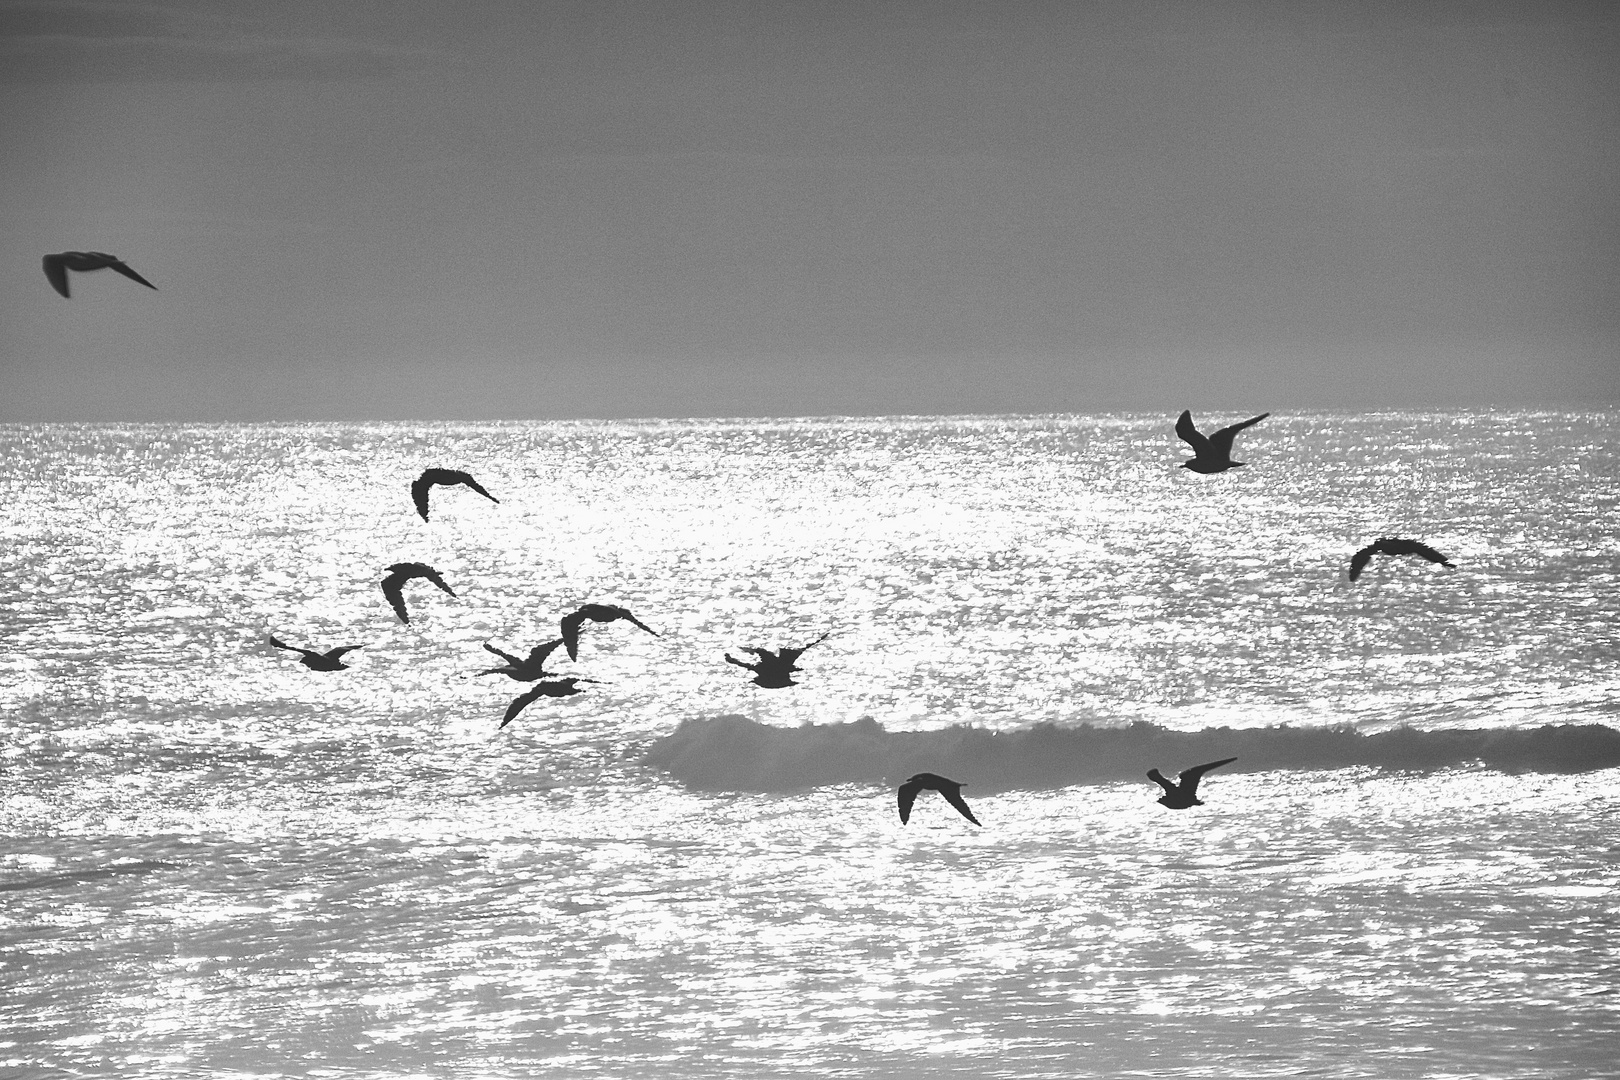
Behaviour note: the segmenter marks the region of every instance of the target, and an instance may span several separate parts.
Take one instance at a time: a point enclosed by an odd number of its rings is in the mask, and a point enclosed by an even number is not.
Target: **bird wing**
[[[499,501],[477,482],[470,474],[464,473],[460,473],[460,483],[461,483],[494,502],[499,503]]]
[[[802,654],[810,648],[822,642],[830,635],[830,630],[813,641],[803,646],[796,648],[784,648],[778,651],[779,660],[789,665],[794,664]]]
[[[1269,412],[1239,423],[1228,426],[1216,432],[1209,437],[1209,443],[1220,453],[1229,458],[1236,435],[1246,428],[1264,419],[1269,416]]]
[[[577,660],[578,640],[581,626],[587,616],[587,607],[582,608],[560,619],[560,628],[563,641],[570,660]]]
[[[406,578],[397,572],[382,579],[381,584],[382,591],[401,621],[408,623],[409,619],[402,593],[402,588]]]
[[[67,270],[64,257],[58,254],[45,255],[42,261],[44,273],[52,287],[64,298],[70,298]]]
[[[272,636],[269,640],[271,645],[285,650],[299,652],[304,656],[310,658],[314,658],[320,655],[314,651],[285,644]]]
[[[111,259],[107,263],[108,267],[128,278],[144,285],[156,291],[156,287],[121,260]]]
[[[1410,541],[1410,552],[1420,556],[1428,561],[1450,567],[1454,566],[1447,557],[1431,547],[1416,541]]]
[[[965,817],[977,826],[981,825],[961,795],[959,788],[940,789],[943,797]]]
[[[417,576],[426,578],[443,591],[452,596],[457,596],[454,592],[434,569],[424,565],[417,572]]]
[[[506,726],[528,705],[534,701],[544,693],[548,684],[541,683],[529,691],[514,699],[508,706],[498,730]]]
[[[1167,795],[1172,795],[1177,794],[1179,790],[1177,786],[1162,775],[1157,768],[1152,768],[1146,773],[1147,777],[1162,787]]]
[[[648,627],[627,610],[618,608],[618,617],[628,621],[639,628],[655,636],[660,636],[657,632]]]
[[[1191,796],[1195,794],[1200,779],[1206,772],[1236,760],[1235,756],[1195,766],[1182,771],[1179,775],[1182,790],[1186,795]]]
[[[542,666],[551,653],[563,644],[563,640],[559,638],[537,646],[531,649],[526,662],[529,664]]]
[[[411,486],[411,494],[416,507],[423,520],[427,522],[429,515],[429,490],[435,481],[430,477],[431,470],[423,473]]]
[[[726,653],[723,658],[730,663],[751,671],[758,671],[758,665],[749,664],[735,657],[728,653]]]
[[[1355,552],[1351,559],[1348,574],[1349,580],[1353,582],[1357,580],[1372,557],[1377,551],[1377,545],[1370,545]]]
[[[345,646],[332,649],[324,654],[326,659],[335,660],[340,659],[345,653],[364,647],[362,646]]]
[[[913,781],[909,781],[899,786],[897,794],[899,814],[902,824],[907,823],[915,800],[918,794],[923,788],[923,784]]]
[[[1208,455],[1210,447],[1209,440],[1196,429],[1189,410],[1184,410],[1176,422],[1175,429],[1178,436],[1191,447],[1197,457],[1203,457]]]
[[[519,658],[512,654],[499,649],[488,643],[484,643],[483,646],[487,651],[499,657],[505,661],[510,665],[515,666],[520,664]]]

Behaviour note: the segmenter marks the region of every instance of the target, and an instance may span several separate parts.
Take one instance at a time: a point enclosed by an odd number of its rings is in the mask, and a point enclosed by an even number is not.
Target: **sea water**
[[[2,427],[0,451],[0,1074],[21,1076],[1586,1077],[1620,1074],[1620,534],[1620,418],[1613,412],[1273,415],[1237,438],[1238,469],[1210,477],[1185,471],[1169,417],[1141,415],[590,423]],[[577,662],[552,658],[586,693],[534,702],[503,730],[500,717],[526,685],[480,671],[558,635],[558,618],[587,601],[628,606],[658,637],[621,622],[584,625]],[[793,688],[761,689],[723,656],[810,643]],[[961,780],[982,829],[927,791],[902,826],[894,786],[922,769]],[[1201,807],[1171,812],[1143,774],[1236,755],[1203,779]],[[1456,565],[1379,557],[1351,584],[1348,557],[1382,534],[1423,539]],[[390,563],[430,562],[457,595],[411,582],[402,624],[377,586]],[[408,485],[429,466],[470,470],[497,500],[442,486],[424,523]],[[267,640],[320,649],[359,644],[345,672],[311,672]],[[1242,418],[1198,415],[1205,430]]]

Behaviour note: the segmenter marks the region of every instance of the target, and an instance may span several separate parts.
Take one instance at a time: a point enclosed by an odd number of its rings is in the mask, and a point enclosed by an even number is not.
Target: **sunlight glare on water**
[[[1273,416],[1239,438],[1244,470],[1196,477],[1162,416],[581,424],[2,428],[0,772],[0,1068],[22,1075],[683,1076],[1601,1076],[1620,1032],[1613,940],[1620,923],[1620,851],[1609,736],[1617,708],[1617,434],[1608,413]],[[572,673],[601,681],[575,698],[539,701],[496,730],[520,684],[494,674],[484,642],[523,654],[584,601],[627,605],[660,636],[620,623],[586,625]],[[806,644],[828,630],[791,689],[760,690],[721,658],[728,649]],[[985,826],[977,830],[930,791],[901,826],[892,785],[944,761]],[[1240,760],[1205,777],[1202,808],[1165,811],[1142,774],[1224,756]],[[1379,558],[1355,586],[1344,579],[1348,554],[1381,534],[1423,537],[1458,567]],[[395,561],[430,562],[458,594],[409,585],[410,624],[395,620],[376,583]],[[427,465],[468,469],[501,501],[440,487],[423,523],[406,489]],[[1308,736],[1345,722],[1392,737],[1377,766],[1333,759],[1344,743]],[[268,635],[313,648],[360,644],[344,672],[309,672]],[[1068,754],[1083,783],[1043,771]]]

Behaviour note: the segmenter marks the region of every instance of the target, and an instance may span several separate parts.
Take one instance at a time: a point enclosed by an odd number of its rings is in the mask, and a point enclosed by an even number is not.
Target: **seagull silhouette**
[[[1182,467],[1201,473],[1215,473],[1242,466],[1247,463],[1231,461],[1231,454],[1235,436],[1244,429],[1268,417],[1269,412],[1219,430],[1207,437],[1200,433],[1193,423],[1190,410],[1185,410],[1178,419],[1175,428],[1177,435],[1193,449],[1195,457],[1183,463]]]
[[[1155,768],[1148,771],[1146,775],[1164,789],[1164,794],[1157,801],[1170,809],[1184,809],[1204,803],[1196,797],[1197,786],[1201,777],[1208,771],[1236,760],[1232,757],[1192,767],[1181,772],[1178,777],[1179,783],[1173,783],[1167,779]]]
[[[898,788],[898,805],[900,818],[903,824],[907,823],[916,797],[922,790],[929,789],[939,791],[946,800],[971,822],[977,826],[981,824],[974,815],[960,794],[961,784],[935,774],[925,772],[914,775]]]
[[[1348,577],[1352,582],[1357,580],[1372,557],[1376,554],[1392,556],[1417,555],[1431,562],[1450,568],[1455,568],[1447,557],[1434,549],[1417,541],[1401,538],[1383,537],[1355,553],[1351,558]]]
[[[593,680],[570,676],[556,681],[537,683],[532,689],[513,700],[508,707],[498,730],[508,725],[525,707],[541,697],[563,697],[585,693],[575,685],[580,682],[597,683]]]
[[[453,597],[457,596],[433,567],[423,563],[413,562],[394,564],[388,567],[389,573],[380,583],[382,590],[401,621],[410,622],[404,601],[402,590],[405,583],[415,578],[425,578]]]
[[[494,502],[500,502],[486,490],[468,473],[464,471],[436,468],[428,468],[411,486],[411,492],[416,507],[423,520],[427,521],[429,517],[429,489],[435,485],[464,485]]]
[[[579,633],[583,622],[587,620],[602,623],[623,619],[655,636],[661,636],[640,621],[627,609],[617,606],[597,604],[586,604],[560,620],[561,633],[570,659],[577,660]]]
[[[122,261],[111,255],[99,252],[81,252],[71,251],[45,255],[42,261],[44,273],[54,289],[65,298],[70,298],[68,271],[85,272],[108,268],[152,289],[157,288]]]
[[[332,649],[323,653],[286,644],[271,636],[268,641],[272,646],[289,651],[294,651],[302,654],[300,662],[310,669],[320,671],[333,671],[346,669],[350,666],[342,662],[341,658],[346,652],[361,648],[364,646],[345,646]]]
[[[723,655],[727,662],[754,672],[756,677],[750,681],[764,688],[781,688],[798,684],[791,678],[792,673],[801,670],[795,663],[803,652],[824,640],[830,635],[830,631],[806,645],[796,648],[784,648],[774,651],[746,646],[740,650],[754,654],[759,662],[750,664],[727,653]]]
[[[506,661],[506,665],[481,671],[478,675],[503,674],[514,680],[527,682],[552,677],[555,673],[544,671],[544,664],[549,655],[564,642],[559,638],[532,648],[526,659],[521,659],[513,654],[505,652],[487,643],[482,647]]]

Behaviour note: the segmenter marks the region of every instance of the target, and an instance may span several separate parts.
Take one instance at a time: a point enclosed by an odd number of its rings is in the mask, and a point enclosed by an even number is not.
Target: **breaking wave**
[[[1202,761],[1235,755],[1239,760],[1226,770],[1329,769],[1360,766],[1413,771],[1479,764],[1506,772],[1578,772],[1620,766],[1620,729],[1595,724],[1506,729],[1391,730],[1366,735],[1349,726],[1316,727],[1212,728],[1189,732],[1169,729],[1144,721],[1121,727],[1039,725],[1001,734],[968,725],[927,732],[890,732],[870,718],[838,724],[773,727],[736,715],[684,721],[676,731],[656,741],[641,760],[693,788],[709,790],[781,791],[847,783],[892,781],[922,771],[971,776],[975,789],[1034,789],[1139,778],[1152,765],[1172,772]]]

